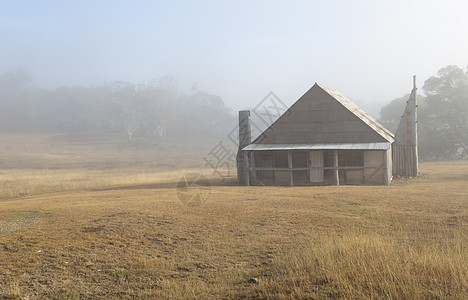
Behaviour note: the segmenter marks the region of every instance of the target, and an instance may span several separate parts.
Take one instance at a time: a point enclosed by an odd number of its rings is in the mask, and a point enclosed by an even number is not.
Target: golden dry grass
[[[468,161],[422,163],[423,178],[395,181],[392,186],[260,187],[235,186],[233,177],[224,182],[212,176],[209,170],[200,170],[211,176],[212,187],[208,201],[202,206],[187,206],[178,201],[175,187],[178,179],[190,170],[172,170],[125,168],[98,170],[75,168],[59,170],[3,169],[0,177],[0,297],[16,299],[111,298],[176,299],[321,299],[328,298],[363,299],[467,299],[468,293]],[[251,277],[259,278],[259,283],[248,283]]]

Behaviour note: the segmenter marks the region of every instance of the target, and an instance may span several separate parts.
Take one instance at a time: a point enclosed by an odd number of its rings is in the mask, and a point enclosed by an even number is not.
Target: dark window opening
[[[288,168],[288,155],[286,151],[275,151],[273,155],[274,157],[274,166],[277,168]]]
[[[294,168],[298,168],[307,167],[308,163],[307,158],[307,152],[303,151],[299,151],[301,152],[292,152],[292,160],[293,166]]]

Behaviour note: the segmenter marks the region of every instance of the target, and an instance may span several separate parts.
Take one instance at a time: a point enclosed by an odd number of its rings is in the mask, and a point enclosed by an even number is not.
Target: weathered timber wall
[[[400,145],[392,144],[393,175],[396,176],[417,177],[418,167],[417,145]]]

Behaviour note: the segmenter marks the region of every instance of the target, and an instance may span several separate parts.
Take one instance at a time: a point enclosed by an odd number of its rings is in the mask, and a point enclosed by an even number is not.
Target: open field
[[[110,168],[85,168],[79,165],[52,169],[40,168],[1,168],[0,173],[0,297],[16,299],[111,298],[211,299],[234,298],[288,299],[359,298],[468,299],[468,161],[425,163],[421,165],[423,178],[394,181],[392,186],[258,187],[236,186],[234,177],[222,182],[209,169],[154,166],[150,167],[124,166]],[[186,206],[177,199],[176,186],[179,178],[188,172],[200,172],[209,177],[211,184],[209,197],[203,206]],[[252,277],[258,278],[258,283],[247,282]],[[0,152],[0,157],[15,154]]]
[[[0,133],[0,169],[71,169],[81,168],[93,170],[120,168],[156,168],[160,170],[187,167],[193,168],[203,166],[205,162],[200,158],[207,154],[219,139],[186,138],[182,141],[168,138],[160,141],[147,142],[136,139],[129,145],[121,136],[84,133],[65,134],[61,133],[51,134],[42,134],[26,133],[16,134]]]

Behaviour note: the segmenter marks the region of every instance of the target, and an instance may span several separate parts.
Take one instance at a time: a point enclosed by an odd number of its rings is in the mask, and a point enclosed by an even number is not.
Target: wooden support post
[[[244,159],[244,170],[245,184],[246,186],[250,186],[250,175],[249,156],[247,151],[243,151]]]
[[[387,151],[383,151],[384,167],[384,185],[389,185],[389,173],[388,166],[389,154],[389,150],[385,150]]]
[[[293,167],[292,156],[292,152],[290,151],[288,151],[288,168],[290,169],[294,168]],[[290,173],[289,185],[292,186],[293,186],[293,172],[291,169]]]
[[[334,173],[335,185],[340,185],[339,179],[338,162],[338,151],[336,150],[334,150],[334,161],[333,159],[334,165]]]

